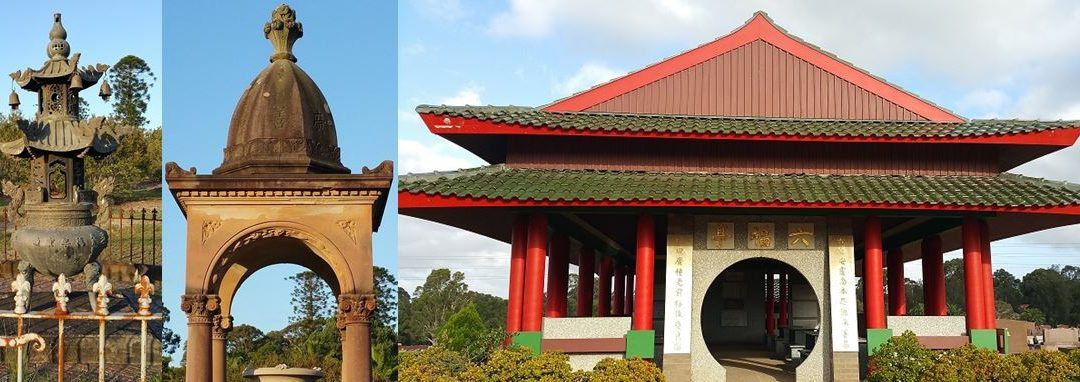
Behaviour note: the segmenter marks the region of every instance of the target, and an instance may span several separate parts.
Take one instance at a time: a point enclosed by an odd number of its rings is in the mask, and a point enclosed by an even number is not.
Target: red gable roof
[[[745,25],[728,35],[643,69],[550,104],[543,109],[549,111],[580,112],[584,111],[653,114],[673,114],[881,120],[922,120],[936,122],[962,122],[963,118],[920,98],[831,55],[777,27],[764,12],[758,12]]]

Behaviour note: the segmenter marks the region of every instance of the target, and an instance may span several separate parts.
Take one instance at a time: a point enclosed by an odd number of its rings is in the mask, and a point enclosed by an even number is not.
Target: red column
[[[966,316],[967,330],[986,328],[985,321],[983,282],[984,277],[981,257],[982,243],[978,221],[974,219],[965,219],[962,226],[964,275],[965,287]]]
[[[864,231],[864,249],[863,270],[864,303],[866,327],[870,329],[881,329],[886,328],[886,323],[882,279],[882,248],[880,219],[876,216],[868,216],[865,223]]]
[[[772,270],[767,270],[767,276],[766,280],[767,284],[766,309],[765,315],[766,323],[766,329],[769,336],[776,336],[776,321],[774,317],[775,306],[774,291],[774,275]]]
[[[787,328],[789,319],[788,307],[789,305],[789,274],[785,272],[780,274],[779,279],[780,286],[779,311],[779,320],[778,327],[783,328]]]
[[[597,317],[607,317],[611,315],[611,294],[612,290],[611,286],[612,280],[612,261],[611,257],[605,256],[600,261],[599,283],[598,294],[598,308]]]
[[[632,326],[632,330],[653,330],[654,277],[655,253],[655,224],[652,216],[643,214],[638,217],[636,245],[635,291],[636,289]]]
[[[625,294],[626,296],[624,306],[624,311],[627,315],[631,315],[633,311],[634,302],[635,296],[635,287],[634,269],[628,267],[626,275],[625,290]]]
[[[625,313],[624,309],[625,295],[625,265],[621,264],[616,264],[614,268],[614,288],[612,302],[613,316],[623,316]]]
[[[992,263],[991,254],[990,238],[988,222],[985,220],[980,220],[981,254],[981,261],[984,278],[983,282],[985,318],[984,323],[987,329],[996,329],[996,306]]]
[[[923,239],[921,244],[922,254],[922,264],[924,287],[924,294],[925,314],[933,316],[943,316],[947,315],[947,309],[945,289],[945,277],[943,265],[943,251],[940,236],[935,235]]]
[[[507,332],[511,334],[521,331],[522,310],[523,304],[523,294],[526,263],[526,254],[528,235],[528,218],[522,214],[515,218],[512,230],[509,290],[507,310]]]
[[[578,264],[579,276],[577,294],[576,317],[590,317],[592,313],[594,289],[594,274],[595,262],[594,253],[592,249],[583,246],[579,253],[579,260]]]
[[[888,266],[889,315],[903,316],[907,314],[906,303],[906,295],[904,269],[904,255],[902,249],[894,249],[889,251],[887,256]]]
[[[568,277],[569,267],[568,261],[569,251],[569,240],[565,233],[554,233],[551,238],[550,248],[547,290],[548,299],[546,313],[546,317],[565,317],[567,309]]]
[[[529,221],[528,243],[524,287],[524,300],[522,324],[522,331],[534,332],[541,331],[544,305],[544,273],[548,240],[547,235],[547,220],[545,215],[537,213],[530,216]]]

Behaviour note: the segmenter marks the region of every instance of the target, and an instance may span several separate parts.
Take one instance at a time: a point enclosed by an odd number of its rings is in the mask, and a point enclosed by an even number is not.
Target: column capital
[[[377,300],[374,294],[343,294],[338,297],[338,303],[337,326],[339,330],[343,330],[348,326],[354,324],[362,324],[369,325],[377,307]]]
[[[188,317],[189,324],[201,324],[205,325],[212,324],[213,317],[220,309],[220,299],[217,295],[197,294],[186,294],[181,296],[181,309]]]
[[[212,338],[215,340],[225,340],[228,334],[234,326],[232,326],[233,316],[225,316],[218,314],[213,316],[212,321]]]

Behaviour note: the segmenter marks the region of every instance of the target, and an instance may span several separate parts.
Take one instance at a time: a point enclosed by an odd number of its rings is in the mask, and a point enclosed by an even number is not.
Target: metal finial
[[[70,46],[66,40],[67,36],[67,32],[61,22],[61,14],[57,13],[54,16],[54,23],[49,33],[50,41],[47,46],[47,54],[49,58],[54,60],[61,59],[66,59],[70,53]]]
[[[272,12],[270,21],[264,25],[264,34],[267,39],[270,40],[274,48],[274,53],[270,56],[270,61],[273,62],[282,59],[286,59],[296,63],[297,59],[292,53],[292,47],[295,41],[303,36],[303,31],[302,24],[296,21],[296,13],[292,8],[285,4],[281,4]]]

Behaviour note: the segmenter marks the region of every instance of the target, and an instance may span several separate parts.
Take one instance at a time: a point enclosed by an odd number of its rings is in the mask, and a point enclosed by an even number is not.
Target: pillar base
[[[976,347],[990,350],[997,351],[997,334],[995,329],[971,329],[969,332],[970,343]]]
[[[541,353],[542,332],[516,332],[511,337],[511,346],[523,346],[530,349],[535,357]]]
[[[879,347],[889,340],[893,336],[893,332],[891,328],[871,329],[866,329],[867,335],[867,349],[868,355],[874,355]]]
[[[652,359],[655,355],[655,330],[631,330],[625,335],[626,345],[625,359],[629,359],[633,358]]]

